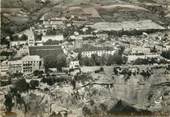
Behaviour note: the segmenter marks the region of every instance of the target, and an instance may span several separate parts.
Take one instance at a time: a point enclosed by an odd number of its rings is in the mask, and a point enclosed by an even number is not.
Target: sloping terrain
[[[103,0],[2,0],[1,7],[2,7],[1,12],[1,18],[6,20],[2,20],[2,24],[1,29],[2,29],[2,33],[1,37],[5,37],[6,36],[23,30],[27,28],[33,24],[42,16],[46,13],[53,14],[59,14],[60,12],[64,13],[61,15],[66,15],[65,12],[69,10],[70,12],[69,14],[79,15],[90,14],[90,17],[94,18],[96,17],[100,19],[99,21],[109,21],[113,22],[122,21],[133,20],[150,19],[156,22],[162,22],[166,23],[166,22],[170,21],[161,16],[159,12],[154,13],[149,5],[149,7],[145,7],[147,6],[142,4],[146,3],[152,3],[156,4],[156,7],[161,5],[165,6],[166,1],[165,3],[159,1],[158,5],[157,0]],[[166,11],[163,15],[167,15]],[[160,9],[164,10],[161,6]],[[5,22],[9,22],[10,23],[5,23]]]

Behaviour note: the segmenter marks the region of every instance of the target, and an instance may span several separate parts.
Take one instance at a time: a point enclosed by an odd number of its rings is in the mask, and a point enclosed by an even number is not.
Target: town
[[[0,117],[8,117],[8,112],[17,117],[76,117],[80,116],[89,117],[108,117],[109,114],[114,115],[114,112],[124,112],[128,114],[130,111],[142,114],[160,114],[167,115],[170,111],[170,30],[170,25],[164,25],[147,18],[135,20],[119,21],[111,21],[104,19],[93,7],[82,5],[70,6],[66,8],[62,8],[63,15],[58,15],[61,11],[57,14],[49,13],[44,14],[32,25],[22,31],[6,36],[1,39],[0,54],[0,111]],[[130,11],[133,8],[140,12],[149,12],[144,8],[139,6],[127,5],[108,5],[104,6],[97,4],[97,8],[101,13],[118,8],[118,10],[125,8]],[[120,109],[122,105],[122,110]]]

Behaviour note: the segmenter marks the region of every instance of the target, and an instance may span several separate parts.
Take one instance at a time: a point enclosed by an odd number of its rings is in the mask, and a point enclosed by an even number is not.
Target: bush
[[[37,70],[33,72],[34,76],[43,76],[41,75],[45,72]]]
[[[31,80],[30,83],[30,85],[29,85],[31,89],[37,89],[35,88],[39,86],[39,81],[37,80]]]
[[[161,54],[161,56],[165,58],[170,59],[170,50],[166,50],[168,51],[163,51]]]

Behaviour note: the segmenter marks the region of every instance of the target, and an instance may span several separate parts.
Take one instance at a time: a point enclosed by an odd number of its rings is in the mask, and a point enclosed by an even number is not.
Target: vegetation
[[[48,68],[46,69],[51,68],[56,68],[60,71],[62,71],[62,67],[65,67],[67,65],[66,60],[66,59],[65,55],[61,54],[60,53],[57,57],[53,57],[49,56],[46,57],[44,62],[45,68]]]
[[[34,76],[38,76],[41,77],[44,72],[42,71],[37,70],[33,72]]]
[[[133,63],[135,65],[140,65],[145,64],[143,65],[149,64],[159,63],[158,64],[164,63],[168,63],[166,60],[162,59],[160,60],[156,58],[140,58],[136,59]]]
[[[13,101],[12,103],[12,98],[11,94],[7,94],[6,96],[5,94],[5,100],[4,104],[6,108],[7,113],[8,112],[11,112],[12,108],[14,105]]]
[[[2,51],[1,53],[0,51],[0,56],[13,56],[17,53],[16,52],[12,51]]]
[[[168,59],[170,59],[170,50],[166,50],[168,51],[163,51],[161,54],[162,57],[164,57]]]
[[[11,41],[26,41],[28,38],[28,36],[24,34],[20,37],[17,35],[15,35],[11,37]]]
[[[80,64],[82,65],[89,66],[95,66],[108,65],[119,64],[117,65],[125,64],[127,60],[127,58],[122,56],[123,55],[117,55],[119,54],[113,55],[106,56],[108,55],[99,56],[95,54],[93,54],[91,58],[87,57],[82,57],[79,55]]]
[[[49,40],[46,42],[42,44],[46,45],[58,45],[62,42],[61,41],[53,40],[49,39],[51,40]]]
[[[46,83],[51,86],[55,84],[56,83],[60,83],[66,81],[68,81],[68,79],[64,77],[60,77],[58,78],[51,76],[47,76],[47,78],[43,78],[41,81],[41,82]]]
[[[29,89],[29,85],[23,77],[22,79],[20,79],[17,81],[16,82],[14,85],[14,87],[17,91],[22,92],[28,91]]]
[[[31,80],[30,83],[30,88],[33,89],[37,89],[35,88],[39,86],[39,81],[37,80]]]

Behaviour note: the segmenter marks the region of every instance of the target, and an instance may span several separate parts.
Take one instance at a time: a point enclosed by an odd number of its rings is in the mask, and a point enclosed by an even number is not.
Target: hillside
[[[63,11],[63,15],[72,15],[70,14],[79,15],[89,13],[90,13],[93,18],[97,17],[101,20],[98,21],[109,21],[113,22],[131,20],[150,19],[155,21],[156,22],[163,22],[169,24],[170,20],[164,18],[163,16],[168,14],[168,13],[164,7],[165,7],[165,3],[155,0],[2,0],[1,5],[2,9],[1,10],[1,14],[2,22],[2,34],[1,38],[6,36],[12,33],[18,32],[29,27],[29,26],[33,24],[42,16],[47,13],[53,14],[57,14],[60,12],[58,11]],[[151,3],[155,5],[154,6],[153,8],[147,5]],[[69,14],[64,13],[69,10]],[[8,32],[8,30],[12,30],[12,32]],[[77,8],[79,9],[75,9],[75,7]]]

